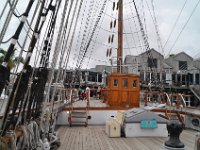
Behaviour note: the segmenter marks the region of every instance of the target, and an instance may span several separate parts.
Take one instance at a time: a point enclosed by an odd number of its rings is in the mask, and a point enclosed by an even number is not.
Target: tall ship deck
[[[187,1],[163,1],[159,0],[155,1],[117,0],[30,0],[26,1],[18,0],[1,0],[0,11],[0,150],[168,150],[200,150],[200,62],[199,43],[200,35],[198,23],[199,0]]]

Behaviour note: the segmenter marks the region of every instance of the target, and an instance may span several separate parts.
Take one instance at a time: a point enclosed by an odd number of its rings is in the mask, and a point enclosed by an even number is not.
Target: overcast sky
[[[137,0],[136,2],[140,17],[144,27],[145,27],[150,47],[155,49],[167,57],[171,54],[176,54],[183,51],[194,58],[200,57],[200,48],[199,44],[200,34],[200,6],[198,4],[199,0]],[[112,48],[112,57],[116,56],[117,38],[117,28],[110,29],[110,22],[117,18],[117,11],[112,11],[112,5],[114,0],[108,0],[98,25],[96,29],[89,49],[88,50],[83,66],[87,68],[93,67],[97,64],[105,64],[109,65],[109,59],[106,55],[107,48]],[[124,55],[137,55],[145,51],[142,38],[141,33],[136,33],[140,29],[132,0],[124,0]],[[85,38],[90,34],[101,8],[103,1],[89,0],[83,2],[82,8],[79,17],[77,27],[74,33],[74,39],[69,62],[69,66],[74,67],[76,64],[85,28],[85,23],[88,18],[90,19],[89,25],[90,31],[86,32],[87,34]],[[12,35],[13,35],[20,21],[14,17],[13,17],[7,32],[6,32],[3,42]],[[16,8],[22,13],[28,3],[23,0],[19,0],[19,3]],[[5,12],[0,21],[0,31],[3,25],[5,21],[6,14]],[[108,36],[114,34],[114,40],[113,44],[108,44]],[[7,0],[1,0],[0,13],[1,13],[4,5]],[[23,43],[25,32],[20,35],[20,42]],[[0,45],[6,50],[9,44],[9,43]],[[158,38],[159,36],[163,49],[159,45]],[[153,21],[155,12],[156,22]],[[61,9],[60,14],[58,19],[61,19]],[[33,9],[36,5],[36,0],[33,7]],[[58,32],[58,23],[56,28]],[[72,31],[69,37],[72,37]],[[155,25],[157,26],[157,30],[155,29]],[[174,26],[175,22],[177,26]],[[75,6],[75,1],[73,7]],[[72,25],[72,30],[74,29]],[[61,8],[63,8],[63,4]],[[182,9],[182,13],[180,13]]]
[[[154,0],[158,25],[160,32],[162,42],[164,46],[164,44],[169,36],[170,33],[175,22],[178,17],[181,10],[183,7],[183,10],[177,23],[177,24],[174,29],[171,37],[164,50],[166,55],[170,54],[168,52],[175,53],[175,54],[181,51],[185,51],[188,54],[195,58],[200,56],[200,47],[198,43],[200,36],[200,27],[199,29],[200,21],[200,16],[199,18],[200,10],[200,6],[196,4],[199,3],[199,0],[187,0],[184,9],[183,6],[186,0],[174,0],[176,1],[170,0],[166,1],[160,0],[156,0],[155,2]],[[176,43],[174,47],[172,47],[179,33],[180,33],[184,26],[186,26],[185,27]],[[196,8],[188,23],[186,24],[191,14],[195,7],[197,7]]]

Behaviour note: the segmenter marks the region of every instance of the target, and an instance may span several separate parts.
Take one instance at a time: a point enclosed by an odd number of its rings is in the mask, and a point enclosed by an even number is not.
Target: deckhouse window
[[[123,87],[127,87],[128,85],[128,80],[127,79],[123,79],[122,83]]]
[[[133,84],[132,82],[133,87],[137,87],[137,80],[133,80]]]
[[[115,78],[113,84],[116,88],[118,85],[118,80],[116,79]]]

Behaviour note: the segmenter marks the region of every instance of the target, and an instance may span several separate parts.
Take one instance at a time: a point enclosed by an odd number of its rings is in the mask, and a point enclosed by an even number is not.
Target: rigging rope
[[[11,0],[8,0],[9,5],[11,9],[11,10],[15,17],[19,18],[23,16],[23,14],[17,15],[17,14],[12,7],[12,5],[10,1]]]
[[[97,28],[102,29],[104,31],[111,33],[117,34],[117,32],[115,31],[111,31],[102,27],[103,26],[97,26]],[[136,33],[140,33],[142,31],[138,30],[140,31],[128,32],[123,32],[124,35],[128,34],[126,35],[131,35],[135,33],[136,35]]]
[[[65,1],[65,2],[63,10],[63,14],[62,12],[63,15],[61,19],[61,23],[60,25],[58,34],[55,46],[54,50],[55,48],[55,51],[53,61],[51,65],[51,66],[53,69],[50,75],[49,76],[50,80],[49,83],[50,83],[48,87],[47,94],[45,100],[45,102],[47,102],[49,93],[50,93],[50,89],[52,82],[55,68],[56,64],[56,60],[58,60],[58,55],[60,51],[65,51],[65,49],[63,49],[61,50],[62,39],[63,37],[62,32],[64,25],[64,20],[67,13],[65,12],[67,12],[67,8],[69,3],[69,0]],[[52,97],[54,97],[53,95]]]
[[[51,46],[53,38],[56,21],[56,19],[58,11],[59,10],[55,11],[56,10],[56,6],[52,6],[52,5],[49,7],[52,12],[53,10],[53,12],[49,28],[48,30],[46,40],[45,38],[43,49],[40,63],[41,67],[47,67],[48,63],[48,59],[50,54]]]
[[[83,0],[80,0],[80,2],[77,15],[76,17],[74,30],[73,31],[72,36],[69,47],[68,46],[67,52],[68,54],[67,55],[68,57],[66,57],[65,62],[65,69],[64,70],[66,69],[68,64],[69,58],[69,55],[71,52],[72,45],[75,33],[75,31],[77,27],[78,20],[80,12],[80,11],[82,7]],[[72,85],[74,81],[74,77],[71,82]],[[65,75],[66,71],[65,70],[64,74],[64,79],[66,75],[66,73]]]
[[[9,12],[6,18],[2,29],[0,33],[0,46],[1,44],[3,39],[7,30],[7,29],[12,17],[12,13],[11,8],[10,8]],[[18,0],[14,1],[16,0],[13,0],[12,5],[13,6],[12,9],[15,9],[18,2]]]
[[[54,118],[55,120],[54,115],[55,115],[53,109],[54,111],[54,98],[57,88],[58,87],[54,87],[51,99],[51,103],[50,107],[51,106],[50,110],[51,116],[49,123],[48,135],[52,134],[53,132],[54,134],[54,122],[55,122]],[[75,30],[77,26],[77,22],[80,11],[82,4],[82,0],[80,2],[79,8],[77,12],[78,12],[76,17],[74,18],[76,18],[74,30],[72,34],[73,36],[74,34]],[[58,81],[60,75],[61,69],[58,70],[58,71],[55,81],[55,82],[59,82]],[[62,56],[64,55],[60,55],[60,57],[59,68],[61,67],[61,64],[64,57]],[[71,39],[69,48],[67,52],[70,52],[71,44],[72,46],[73,37]],[[78,0],[75,4],[74,12],[75,14],[76,9],[78,5],[77,6]],[[51,141],[53,137],[53,134],[50,138]],[[58,57],[58,54],[55,58],[54,60],[57,60],[56,57]],[[52,79],[51,78],[50,84],[52,83]],[[64,49],[61,51],[65,51],[65,47]],[[57,139],[53,139],[54,142]],[[72,24],[73,22],[73,17],[72,19]],[[70,32],[71,30],[71,25],[70,27]]]
[[[17,41],[19,37],[23,27],[25,23],[25,21],[27,18],[31,8],[34,2],[34,0],[30,0],[30,2],[29,2],[27,7],[24,13],[23,12],[23,16],[19,25],[12,39],[7,52],[4,58],[2,65],[0,65],[2,69],[3,70],[0,70],[0,73],[1,74],[3,75],[4,74],[1,79],[0,90],[0,95],[1,95],[3,90],[6,83],[7,82],[8,82],[10,71],[7,67],[7,65],[11,56],[14,51],[14,48]],[[5,71],[3,72],[1,72],[1,71]]]
[[[9,59],[14,49],[14,47],[16,43],[16,42],[18,39],[22,29],[24,25],[29,13],[34,1],[35,0],[31,0],[28,5],[26,10],[23,14],[23,16],[19,25],[14,35],[13,36],[12,40],[7,52],[3,61],[3,65],[6,66],[8,61],[9,61]]]
[[[35,66],[39,66],[41,65],[39,59],[41,60],[41,56],[39,56],[43,54],[42,53],[44,45],[45,42],[43,41],[45,41],[47,36],[48,30],[50,27],[52,15],[49,17],[49,18],[48,22],[46,26],[45,32],[42,39],[41,44],[40,46],[40,36],[39,34],[38,38],[39,36],[38,40],[39,40],[37,43],[38,43],[36,54],[34,61],[34,66],[37,67]],[[47,15],[43,15],[42,17],[42,21],[41,25],[42,24],[38,30],[41,30],[43,25],[45,24],[45,22]]]
[[[87,2],[89,1],[85,1],[85,5],[83,9],[83,14],[82,12],[83,15],[81,19],[79,32],[78,33],[77,40],[75,48],[75,52],[79,51],[78,50],[78,44],[80,43],[80,39],[82,44],[83,39],[86,39],[83,37],[87,34],[83,33],[83,36],[81,40],[81,33],[83,25],[83,21],[85,14],[86,16],[86,12]],[[78,59],[79,55],[75,56],[74,54],[74,60],[77,58],[76,62],[77,60],[78,62]],[[73,61],[73,66],[75,62],[75,61]],[[80,55],[80,50],[79,53]],[[64,66],[63,67],[64,69]]]
[[[95,6],[94,1],[92,1],[90,5],[89,12],[89,17],[87,19],[89,25],[90,23],[89,29],[88,27],[88,31],[89,31],[87,35],[88,35],[86,40],[85,41],[84,46],[82,47],[83,49],[86,45],[88,41],[91,34],[92,34],[91,31],[92,33],[92,28],[95,21],[94,20],[94,16],[97,16],[94,14],[92,15],[92,11],[95,12],[93,10],[95,9],[93,8],[98,8],[98,6]],[[98,0],[96,4],[99,4],[100,3]],[[91,15],[93,16],[91,19]]]
[[[107,55],[108,60],[110,60],[111,62],[111,66],[112,64],[112,62],[113,62],[111,58],[112,53],[113,49],[111,48],[107,48],[106,57]],[[114,29],[116,26],[116,20],[119,20],[115,17],[114,21],[112,20],[111,19],[110,26],[110,31],[111,29],[114,33]],[[114,40],[114,34],[110,34],[108,40],[108,44],[110,44],[110,46],[113,44]],[[117,10],[117,9],[115,9],[115,0],[113,3],[113,8],[111,12],[111,16],[113,16],[114,12],[115,11],[115,16],[117,16],[117,11],[114,10]],[[118,1],[117,4],[116,8],[119,6],[118,5]],[[89,65],[89,60],[88,63]],[[118,35],[118,32],[117,33]]]
[[[137,47],[135,39],[133,35],[134,35],[134,33],[132,30],[131,26],[132,28],[132,26],[130,22],[130,20],[128,20],[129,27],[131,32],[131,37],[133,41],[133,45],[134,44],[136,48],[136,52],[138,53],[138,47]],[[136,32],[135,33],[138,35],[139,32],[142,32],[140,31]],[[134,14],[132,13],[131,13],[132,15]],[[137,28],[136,25],[135,27]],[[125,36],[127,37],[126,34]],[[132,10],[131,9],[131,11],[132,11]],[[128,40],[127,39],[127,41],[128,41]]]
[[[48,88],[47,93],[45,100],[46,102],[49,97],[48,96],[50,92],[50,88],[52,84],[53,80],[54,71],[55,71],[56,62],[58,59],[58,55],[61,50],[60,47],[60,45],[62,41],[63,36],[60,36],[61,33],[64,25],[64,21],[68,5],[68,1],[65,1],[65,7],[64,5],[63,13],[64,15],[62,16],[61,23],[59,30],[59,35],[58,33],[55,49],[55,51],[52,64],[51,65],[51,66],[53,69],[50,75],[49,74],[50,78],[49,84]],[[54,86],[52,97],[49,99],[52,101],[50,101],[52,105],[54,104],[52,104],[54,100],[53,100],[55,93],[56,89]],[[62,49],[62,51],[64,50],[66,49]]]
[[[150,49],[147,36],[145,33],[144,28],[140,19],[139,13],[138,12],[135,1],[133,0],[134,5],[136,12],[139,23],[143,38],[147,54],[149,59],[148,58],[148,63],[152,64],[149,66],[151,71],[155,76],[154,76],[156,80],[157,76],[157,75],[155,67],[155,62],[152,60],[154,60],[151,51],[150,53]]]
[[[87,41],[86,42],[86,38],[89,33],[87,35],[88,29],[89,31],[88,26],[91,15],[90,12],[92,10],[93,4],[92,2],[92,6],[90,3],[89,7],[90,5],[89,10],[89,12],[88,10],[87,16],[89,16],[89,18],[87,17],[86,23],[85,23],[83,36],[81,42],[79,53],[76,65],[76,66],[74,67],[79,68],[78,65],[80,64],[82,55],[83,55],[84,51],[84,45],[85,45]]]
[[[78,1],[76,1],[74,10],[72,16],[73,16],[71,20],[71,23],[69,29],[69,33],[67,34],[67,38],[64,45],[63,44],[63,49],[66,49],[66,54],[64,63],[66,63],[66,65],[67,65],[69,57],[71,50],[70,49],[71,45],[70,47],[72,40],[73,42],[74,33],[74,29],[73,32],[71,29],[74,21],[76,10],[78,6]],[[72,35],[71,40],[70,42],[69,39],[70,34]],[[74,28],[75,30],[76,25]],[[79,13],[80,12],[76,13],[79,14]],[[67,45],[68,43],[69,45]],[[68,46],[68,48],[66,47]],[[71,33],[72,32],[72,34]]]
[[[184,8],[185,8],[187,1],[188,0],[185,0],[185,1],[179,13],[179,14],[174,23],[169,35],[163,47],[165,49],[166,46],[175,28],[178,22]]]
[[[68,15],[67,15],[64,27],[64,30],[62,34],[61,39],[63,41],[60,41],[60,44],[62,44],[62,49],[61,47],[62,51],[64,50],[65,52],[64,45],[66,41],[65,38],[66,38],[66,34],[68,27],[69,15],[70,17],[72,6],[74,1],[71,1],[69,8]],[[58,52],[59,49],[60,51],[60,48],[59,48],[54,55],[53,61],[52,64],[53,68],[55,68],[58,55],[59,50]],[[50,83],[52,83],[53,77],[53,72],[50,77]],[[50,92],[50,85],[49,85],[47,93],[47,96]],[[47,100],[48,96],[47,98],[46,96],[46,102]],[[66,6],[65,6],[66,8],[68,7]],[[54,72],[54,71],[55,70],[51,71]]]
[[[151,1],[153,12],[154,19],[153,20],[156,31],[158,44],[160,46],[158,46],[162,54],[164,54],[164,50],[161,39],[159,32],[158,24],[157,21],[155,13],[153,0],[151,0]]]
[[[137,37],[139,42],[139,47],[142,47],[143,48],[142,44],[140,39],[139,32],[136,33],[137,34]],[[134,26],[135,26],[136,31],[140,31],[141,32],[142,31],[137,29],[137,25],[136,25],[136,22],[135,19],[132,20],[134,21]],[[133,10],[132,5],[130,5],[130,10],[131,10],[131,13],[133,17],[134,14],[133,14],[133,11],[132,10]],[[132,26],[129,20],[130,31],[133,33]],[[136,41],[132,33],[132,39],[133,39],[133,41]],[[137,45],[136,47],[138,47]],[[136,42],[135,43],[136,43]],[[135,44],[136,45],[136,44]]]
[[[51,87],[53,80],[53,76],[55,71],[56,59],[58,62],[58,55],[60,51],[61,51],[59,67],[57,74],[57,76],[55,78],[55,82],[58,83],[59,76],[61,71],[61,63],[63,59],[62,51],[63,52],[66,50],[64,49],[61,50],[59,47],[61,46],[57,45],[57,44],[61,43],[61,39],[62,40],[60,35],[63,29],[64,25],[64,21],[68,5],[68,2],[70,1],[65,1],[63,12],[64,15],[63,15],[61,19],[61,23],[59,29],[59,34],[58,34],[56,43],[57,43],[55,47],[55,51],[56,51],[54,55],[54,59],[52,60],[54,60],[52,64],[53,69],[50,75],[50,79],[49,83],[48,92],[46,93],[50,93],[50,85]],[[57,90],[57,87],[55,86],[54,85],[53,90],[52,97],[50,99],[51,105],[51,109],[50,107],[51,111],[50,110],[51,116],[50,117],[51,120],[49,124],[49,134],[50,132],[53,133],[54,131],[54,127],[51,126],[53,126],[52,122],[54,121],[51,121],[55,118],[53,118],[54,102],[55,94]],[[50,130],[51,128],[51,132]],[[47,101],[47,98],[46,99]]]
[[[182,33],[186,27],[191,18],[194,13],[200,2],[200,0],[196,3],[196,4],[191,13],[189,17],[182,28],[175,40],[170,49],[169,53],[170,55],[170,53],[176,44]]]
[[[42,110],[41,105],[43,100],[43,96],[45,85],[47,81],[48,71],[46,67],[47,67],[46,61],[48,61],[49,54],[50,52],[51,46],[52,45],[47,43],[52,43],[53,36],[54,32],[55,25],[55,21],[57,17],[58,11],[59,6],[61,1],[57,1],[57,2],[54,7],[52,4],[53,1],[50,2],[48,9],[52,11],[53,12],[52,14],[51,23],[49,27],[47,35],[43,49],[43,55],[41,59],[41,60],[43,59],[45,60],[40,62],[42,62],[41,65],[42,65],[37,72],[36,76],[34,78],[35,86],[33,86],[33,88],[37,87],[37,90],[31,90],[36,93],[31,95],[35,97],[33,98],[31,98],[31,102],[29,103],[29,107],[27,108],[31,108],[32,104],[33,106],[33,114],[32,112],[34,118],[38,118],[40,115]],[[44,54],[48,49],[49,52],[47,54],[46,52],[46,57]]]
[[[62,51],[66,46],[65,45],[67,44],[68,40],[66,40],[66,35],[68,28],[69,19],[71,12],[71,11],[73,4],[74,1],[71,1],[69,8],[68,14],[66,18],[64,29],[63,34],[62,32],[62,36],[61,40],[62,38],[61,47]],[[55,64],[57,59],[55,58],[53,58],[53,64]],[[74,16],[73,14],[72,16]]]
[[[31,40],[31,36],[30,38],[29,34],[31,30],[29,27],[26,33],[25,39],[22,46],[21,47],[20,46],[21,50],[18,57],[19,57],[19,58],[23,56],[23,51],[26,52],[28,52],[24,50],[25,48],[26,43],[28,39],[28,36]],[[33,12],[33,16],[30,22],[30,28],[32,26],[35,18],[36,17],[37,9],[35,9],[34,14]],[[19,64],[20,59],[19,61],[18,59],[17,65],[14,69],[13,73],[16,74],[18,70]],[[40,2],[39,0],[37,4],[36,3],[36,8],[38,8],[39,8]],[[38,46],[36,49],[38,50]],[[19,46],[19,43],[18,44]]]
[[[8,4],[8,2],[7,0],[0,15],[0,20],[1,20],[3,15],[5,12],[6,8]]]
[[[82,65],[83,60],[87,52],[93,37],[96,30],[98,24],[100,20],[102,14],[105,8],[106,0],[104,0],[104,2],[98,16],[96,20],[95,24],[93,28],[92,33],[86,46],[85,48],[84,46],[84,50],[83,48],[84,52],[83,55],[82,55],[80,63],[77,65],[77,68],[80,68]]]
[[[4,134],[6,129],[9,128],[10,124],[14,125],[12,126],[15,127],[16,125],[16,119],[14,119],[15,113],[18,106],[19,105],[20,112],[22,111],[22,107],[25,108],[25,104],[27,103],[27,99],[24,103],[24,98],[27,88],[29,80],[32,70],[30,66],[28,65],[29,63],[30,58],[35,45],[38,37],[38,35],[40,32],[41,28],[38,31],[38,27],[40,23],[40,20],[43,14],[44,0],[43,2],[40,11],[38,19],[37,19],[34,31],[35,31],[32,39],[30,43],[29,50],[29,54],[28,52],[27,58],[25,62],[23,70],[19,76],[18,77],[17,81],[16,81],[12,92],[8,102],[5,115],[3,119],[4,120],[3,122],[2,129],[3,133],[1,134]],[[7,121],[7,116],[10,109],[10,104],[8,103],[12,103],[13,101],[14,103],[12,111],[11,119]],[[28,8],[30,9],[30,7],[28,4]],[[44,24],[42,22],[41,26]],[[21,103],[19,103],[20,101],[21,99]],[[45,81],[44,79],[43,83]],[[19,91],[22,90],[21,92]],[[46,77],[45,79],[47,79]],[[18,117],[19,119],[19,116]]]

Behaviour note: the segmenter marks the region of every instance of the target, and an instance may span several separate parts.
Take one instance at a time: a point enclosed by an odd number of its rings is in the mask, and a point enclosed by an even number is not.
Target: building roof
[[[192,60],[194,59],[189,55],[183,51],[174,55],[169,55],[171,56],[167,58],[167,59],[171,57],[175,58],[176,57],[182,54],[187,56],[188,57]]]
[[[154,52],[158,54],[163,57],[165,57],[163,55],[154,49],[153,48],[140,54],[138,56],[144,55],[149,52]]]
[[[164,62],[163,65],[163,66],[165,69],[168,68],[173,68],[171,66]]]
[[[138,56],[130,55],[126,55],[124,61],[125,64],[129,63],[133,63],[135,61],[136,63],[137,59],[136,61],[137,57]],[[132,62],[129,61],[132,60]]]
[[[194,59],[194,61],[200,62],[200,58],[196,58],[198,59]]]

